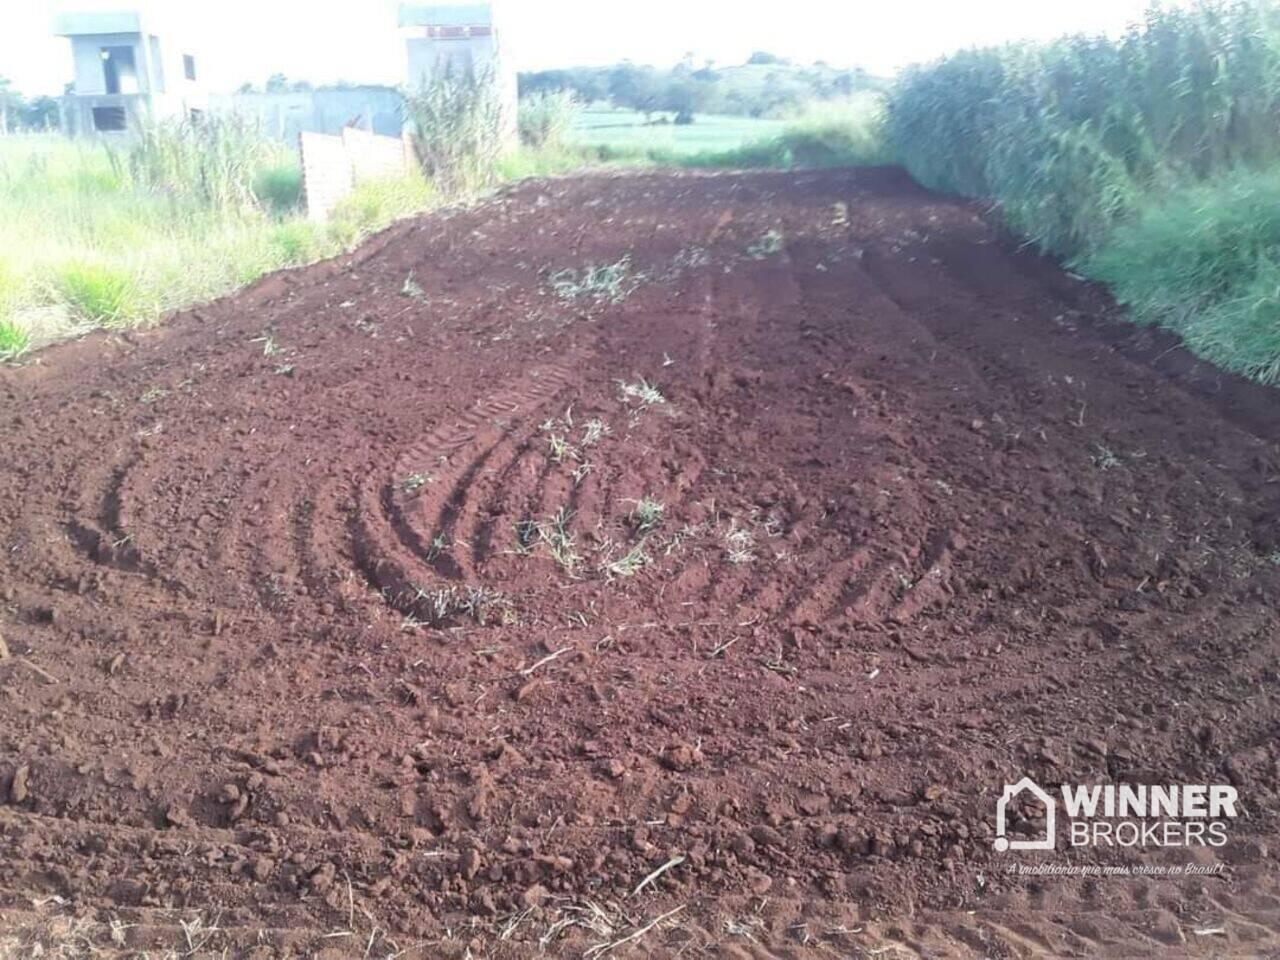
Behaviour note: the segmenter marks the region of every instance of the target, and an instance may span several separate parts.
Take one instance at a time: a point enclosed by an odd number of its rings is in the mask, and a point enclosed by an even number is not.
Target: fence
[[[407,137],[397,138],[379,135],[353,128],[345,128],[339,136],[304,132],[300,134],[304,192],[309,219],[322,222],[327,220],[336,205],[352,193],[357,183],[366,180],[403,176],[414,168],[416,161],[411,143]]]

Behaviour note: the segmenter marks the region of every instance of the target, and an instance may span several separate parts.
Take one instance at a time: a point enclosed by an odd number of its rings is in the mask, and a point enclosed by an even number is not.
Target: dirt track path
[[[38,942],[250,956],[385,956],[416,944],[419,956],[580,955],[679,911],[610,955],[759,956],[1255,956],[1280,948],[1280,892],[1276,883],[1280,451],[1274,397],[1218,378],[1139,332],[1114,327],[1099,294],[1000,239],[968,206],[924,193],[893,170],[849,173],[615,177],[526,184],[478,208],[401,226],[349,260],[278,278],[149,333],[91,338],[0,374],[0,698],[0,956]],[[1235,783],[1246,812],[1221,855],[1225,875],[1186,879],[1017,880],[990,846],[999,787],[1027,774],[1042,782]],[[626,258],[638,282],[621,303],[557,297],[544,273]],[[1185,863],[1184,852],[1102,857],[1108,863]],[[638,500],[663,502],[661,522],[639,531]],[[644,381],[664,402],[623,395]]]

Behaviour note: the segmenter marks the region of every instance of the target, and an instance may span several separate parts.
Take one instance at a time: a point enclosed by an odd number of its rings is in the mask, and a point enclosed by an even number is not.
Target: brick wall
[[[415,162],[412,149],[407,139],[382,136],[353,128],[345,128],[340,136],[303,132],[300,136],[305,201],[309,218],[319,222],[327,221],[337,203],[352,193],[356,184],[364,180],[379,179],[402,176],[411,170]]]

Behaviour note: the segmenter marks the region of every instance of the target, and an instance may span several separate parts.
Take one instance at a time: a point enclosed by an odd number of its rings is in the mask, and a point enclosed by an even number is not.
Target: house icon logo
[[[1014,785],[1006,785],[996,807],[996,834],[994,845],[995,851],[1002,852],[1013,850],[1051,850],[1055,848],[1056,824],[1056,803],[1049,793],[1042,789],[1027,776]],[[1024,792],[1030,792],[1045,807],[1046,833],[1044,838],[1031,840],[1011,839],[1006,836],[1007,818],[1007,808],[1010,802]]]

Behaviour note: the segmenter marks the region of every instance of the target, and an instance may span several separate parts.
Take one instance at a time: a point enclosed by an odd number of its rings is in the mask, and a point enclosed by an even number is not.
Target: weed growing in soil
[[[401,490],[405,493],[411,495],[418,492],[430,482],[430,478],[426,475],[421,473],[414,473],[403,479],[400,484]]]
[[[513,608],[511,601],[504,593],[483,586],[469,585],[465,590],[460,609],[478,624],[484,626],[493,620],[507,621],[512,616]]]
[[[548,439],[550,450],[550,454],[552,461],[558,464],[564,462],[564,460],[575,455],[572,449],[565,438],[553,433]]]
[[[590,447],[595,445],[604,437],[610,434],[611,430],[607,423],[599,419],[590,419],[583,424],[583,436],[581,442],[582,447]]]
[[[265,357],[271,357],[279,355],[285,352],[284,348],[279,345],[270,334],[264,334],[263,336],[252,339],[250,343],[258,343],[262,344],[262,355]]]
[[[0,362],[15,360],[23,355],[30,348],[30,337],[26,330],[9,321],[0,321]]]
[[[619,381],[621,398],[624,403],[629,403],[633,400],[638,402],[642,410],[655,405],[661,405],[666,403],[666,399],[660,391],[646,380],[642,378],[633,383]]]
[[[572,517],[567,507],[563,507],[550,518],[549,524],[540,527],[539,533],[542,540],[547,546],[553,558],[567,572],[572,574],[581,562],[581,556],[577,553],[574,538],[567,530]]]
[[[577,551],[575,539],[569,531],[572,515],[567,507],[563,507],[544,522],[527,518],[516,522],[515,529],[518,552],[527,554],[540,544],[545,546],[552,559],[570,576],[576,573],[582,561],[582,557]]]
[[[632,547],[625,555],[616,560],[606,562],[602,565],[602,569],[608,579],[621,578],[627,578],[633,576],[646,566],[652,563],[652,557],[646,550],[644,541]]]
[[[749,563],[755,561],[755,539],[753,534],[749,529],[738,526],[735,520],[731,520],[729,528],[723,538],[727,558],[730,563],[737,564]]]
[[[663,549],[664,556],[670,556],[682,550],[687,542],[700,538],[705,534],[705,526],[701,524],[692,525],[686,524],[667,540]]]
[[[402,625],[407,630],[429,624],[438,625],[458,616],[465,616],[481,626],[510,619],[513,609],[510,599],[500,591],[477,585],[469,585],[464,588],[450,586],[431,590],[419,587],[413,597],[414,613],[426,615],[425,621],[412,614],[406,616]]]
[[[538,541],[538,526],[537,521],[530,519],[522,519],[513,526],[516,538],[516,552],[522,554],[529,554]]]
[[[551,418],[542,423],[540,428],[542,432],[548,434],[549,455],[552,462],[558,464],[568,461],[580,461],[580,465],[573,470],[576,479],[579,483],[590,469],[590,465],[585,463],[582,450],[571,442],[575,427],[571,407],[561,419]],[[585,427],[583,446],[588,446],[596,442],[603,433],[599,432],[602,421],[589,421]],[[593,428],[593,424],[600,425]]]
[[[607,302],[615,305],[624,302],[638,286],[643,278],[637,274],[633,273],[629,256],[625,256],[614,263],[600,266],[588,265],[580,272],[568,269],[549,274],[548,283],[553,293],[563,301],[574,301],[586,298],[596,302]]]
[[[1105,446],[1099,444],[1095,446],[1095,452],[1091,455],[1091,459],[1095,467],[1104,471],[1113,469],[1122,466],[1122,461],[1112,450]]]
[[[412,270],[410,270],[405,280],[401,291],[402,295],[414,299],[425,301],[426,297],[425,291],[416,281]]]
[[[674,274],[708,265],[711,259],[709,252],[703,247],[695,245],[680,250],[673,259],[672,264]]]
[[[630,521],[638,532],[645,533],[655,528],[662,522],[664,511],[664,504],[660,501],[646,497],[636,502],[630,514]]]
[[[783,234],[772,228],[747,248],[747,254],[756,260],[763,260],[782,251],[784,244]]]

